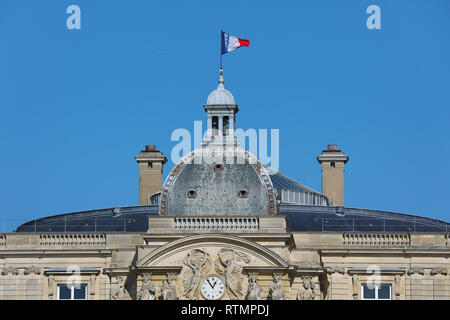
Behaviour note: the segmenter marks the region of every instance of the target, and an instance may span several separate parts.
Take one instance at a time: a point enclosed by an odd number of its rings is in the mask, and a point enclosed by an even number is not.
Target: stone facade
[[[253,277],[257,286],[261,288],[260,299],[284,296],[287,300],[361,299],[361,285],[369,282],[375,270],[378,274],[380,283],[391,285],[391,297],[398,300],[421,299],[450,299],[449,234],[405,233],[377,233],[289,232],[284,217],[257,217],[257,226],[236,232],[216,229],[212,222],[194,230],[180,228],[175,217],[154,216],[150,218],[148,233],[50,233],[9,233],[0,235],[0,299],[39,299],[50,300],[58,298],[57,286],[71,282],[74,276],[79,276],[80,283],[87,285],[87,299],[97,300],[114,299],[137,299],[142,288],[144,278],[154,289],[153,298],[205,299],[201,292],[201,285],[209,275],[215,275],[223,280],[225,291],[221,299],[242,300],[248,296],[249,279]]]
[[[135,158],[139,165],[139,206],[95,210],[43,218],[25,223],[14,233],[0,234],[0,299],[7,299],[172,300],[224,299],[229,300],[277,300],[396,299],[450,299],[450,257],[449,224],[442,221],[395,213],[344,207],[344,165],[348,158],[333,144],[317,158],[322,165],[324,195],[266,167],[247,151],[240,147],[234,134],[235,117],[238,108],[231,93],[225,89],[222,73],[217,88],[209,96],[205,107],[209,131],[201,146],[180,160],[162,184],[162,168],[167,159],[153,146],[148,146]]]

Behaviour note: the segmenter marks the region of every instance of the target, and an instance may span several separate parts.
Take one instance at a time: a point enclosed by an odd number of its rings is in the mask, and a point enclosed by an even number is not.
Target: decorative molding
[[[239,237],[227,234],[202,234],[200,235],[194,235],[180,238],[180,239],[172,241],[151,252],[137,262],[136,267],[150,266],[151,265],[168,255],[170,255],[173,250],[176,250],[182,247],[193,246],[199,247],[208,244],[213,244],[216,246],[233,246],[245,249],[240,251],[250,252],[267,263],[275,267],[287,268],[289,266],[284,259],[271,250],[255,242]]]
[[[352,276],[352,295],[354,299],[354,300],[358,300],[360,291],[360,284],[359,280],[358,275],[354,274]]]
[[[276,193],[271,180],[267,171],[261,164],[252,154],[245,150],[245,154],[249,157],[253,157],[256,161],[252,166],[258,174],[262,181],[266,189],[268,200],[268,206],[267,211],[268,215],[275,215],[279,213],[279,208],[278,204],[276,200]]]
[[[346,268],[342,266],[331,266],[326,268],[328,274],[337,273],[341,274],[345,274],[346,272]]]
[[[265,275],[282,274],[290,274],[291,269],[288,267],[268,267],[248,266],[244,266],[243,268],[246,274],[254,274]]]
[[[6,246],[6,234],[0,234],[0,247]]]
[[[74,269],[70,268],[51,268],[44,270],[44,275],[48,276],[53,275],[71,275],[77,272],[78,271],[80,275],[96,275],[100,273],[100,269],[96,268],[89,268],[81,267],[79,270],[75,271]]]
[[[94,294],[95,296],[95,286],[96,278],[96,274],[91,274],[89,282],[89,294],[93,296]]]
[[[9,265],[5,265],[1,272],[2,275],[18,275],[19,273],[19,268]]]
[[[375,273],[375,271],[381,275],[401,275],[405,274],[406,270],[401,268],[380,268],[376,270],[375,269],[367,268],[349,268],[347,272],[351,275],[371,275]]]
[[[126,276],[132,271],[134,271],[134,269],[129,267],[118,267],[114,265],[112,265],[108,268],[104,268],[102,272],[107,275],[111,278],[115,277]]]
[[[430,270],[430,275],[434,276],[435,275],[448,275],[448,269],[444,267],[436,267]]]
[[[400,285],[401,281],[401,276],[399,275],[395,275],[394,280],[394,293],[396,300],[399,300],[399,298],[401,294],[401,289]]]
[[[53,286],[54,288],[54,276],[52,275],[51,274],[48,278],[48,294],[49,300],[52,300],[54,295]]]
[[[29,266],[31,267],[27,267],[24,271],[24,274],[27,275],[35,274],[37,275],[42,273],[41,268],[40,268],[37,266]]]
[[[130,267],[132,271],[133,271],[137,274],[143,274],[141,275],[148,274],[167,274],[176,275],[180,273],[182,268],[181,266],[138,266],[134,265]]]
[[[413,274],[417,274],[424,275],[425,273],[425,269],[421,267],[412,267],[407,270],[407,274],[409,275]]]

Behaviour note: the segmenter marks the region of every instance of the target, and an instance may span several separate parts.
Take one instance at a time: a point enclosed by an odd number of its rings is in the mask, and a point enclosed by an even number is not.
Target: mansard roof
[[[407,232],[411,233],[420,232],[440,233],[450,231],[450,224],[440,220],[413,215],[387,211],[354,208],[329,206],[299,205],[281,204],[279,214],[287,217],[288,229],[293,232]],[[158,205],[150,205],[148,206],[137,206],[101,209],[51,216],[27,222],[17,228],[16,232],[148,232],[148,217],[158,215]]]

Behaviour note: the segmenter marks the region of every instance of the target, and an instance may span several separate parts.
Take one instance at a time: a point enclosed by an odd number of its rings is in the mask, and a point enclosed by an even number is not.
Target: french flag
[[[242,46],[244,46],[248,47],[249,45],[249,40],[245,39],[238,38],[234,36],[228,34],[222,31],[221,32],[221,38],[222,42],[221,49],[222,55],[232,51]]]

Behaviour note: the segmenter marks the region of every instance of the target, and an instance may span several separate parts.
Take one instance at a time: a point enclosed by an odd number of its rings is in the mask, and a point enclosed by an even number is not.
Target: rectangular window
[[[361,295],[363,300],[391,300],[391,295],[392,289],[390,284],[381,284],[377,285],[369,284],[362,284],[361,289]]]
[[[58,285],[58,300],[87,300],[87,285],[85,284],[80,284],[79,286],[69,285]]]

